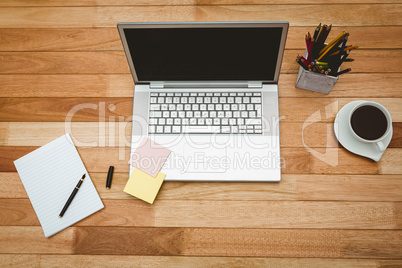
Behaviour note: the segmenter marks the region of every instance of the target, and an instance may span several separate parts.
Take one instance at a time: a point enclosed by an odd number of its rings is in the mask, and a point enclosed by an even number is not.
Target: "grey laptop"
[[[180,23],[119,23],[118,28],[130,69],[135,83],[133,109],[131,151],[136,149],[143,138],[147,137],[172,151],[161,171],[167,175],[165,180],[188,181],[281,181],[281,167],[279,133],[278,92],[278,80],[288,29],[288,22],[182,22]]]

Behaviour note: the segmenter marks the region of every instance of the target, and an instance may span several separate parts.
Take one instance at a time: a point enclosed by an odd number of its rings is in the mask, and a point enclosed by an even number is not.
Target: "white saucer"
[[[352,109],[364,101],[352,101],[341,108],[336,117],[334,123],[334,129],[335,135],[338,140],[344,148],[351,152],[371,159],[375,161],[379,161],[383,153],[378,151],[375,144],[365,143],[356,139],[350,131],[349,126],[349,114]],[[392,138],[393,131],[391,126],[391,130],[383,141],[385,147],[388,146]]]

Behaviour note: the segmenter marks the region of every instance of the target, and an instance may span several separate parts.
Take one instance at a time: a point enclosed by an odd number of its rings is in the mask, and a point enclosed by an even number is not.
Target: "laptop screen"
[[[225,27],[207,28],[196,28],[125,28],[124,33],[132,60],[137,77],[139,81],[267,81],[273,81],[277,67],[283,27],[263,27],[229,28]]]

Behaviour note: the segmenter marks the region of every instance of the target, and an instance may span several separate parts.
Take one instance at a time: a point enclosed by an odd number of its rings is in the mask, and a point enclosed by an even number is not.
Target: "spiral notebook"
[[[45,234],[45,237],[49,237],[85,218],[105,207],[104,206],[69,134],[67,133],[59,138],[16,160],[14,163],[20,177]],[[76,185],[85,172],[86,177],[79,190],[63,217],[59,219],[59,214]]]

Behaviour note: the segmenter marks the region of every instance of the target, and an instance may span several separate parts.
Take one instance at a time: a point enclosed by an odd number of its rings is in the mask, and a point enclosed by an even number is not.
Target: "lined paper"
[[[14,161],[15,166],[21,179],[32,205],[37,215],[44,232],[45,237],[49,237],[85,218],[105,207],[104,206],[82,161],[68,133],[61,137]],[[87,175],[79,190],[63,217],[59,219],[59,215],[66,202],[83,174]]]

